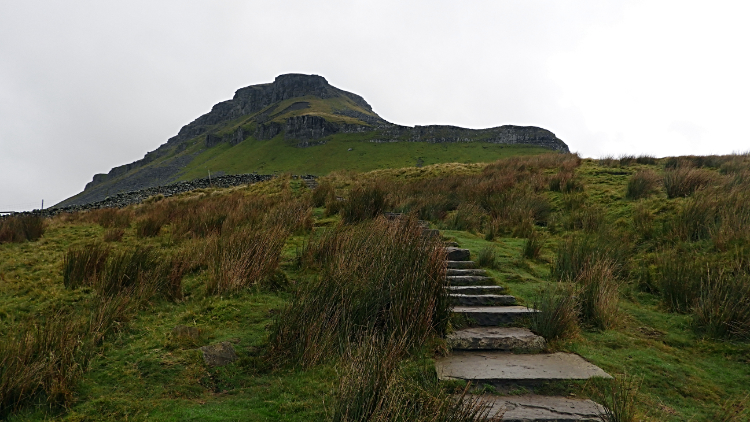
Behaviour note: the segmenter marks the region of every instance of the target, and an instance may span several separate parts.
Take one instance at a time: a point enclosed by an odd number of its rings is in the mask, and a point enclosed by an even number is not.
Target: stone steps
[[[451,261],[470,261],[470,252],[468,249],[464,249],[456,247],[446,247],[445,250],[446,256],[446,260]]]
[[[489,420],[496,420],[507,422],[603,422],[600,416],[604,412],[604,408],[591,400],[537,395],[495,396],[490,395],[476,396],[467,395],[463,399],[470,400],[478,400],[484,408]]]
[[[541,353],[546,344],[545,339],[524,328],[503,326],[516,324],[539,310],[516,305],[516,298],[510,295],[504,295],[505,289],[499,286],[470,260],[470,251],[452,246],[445,248],[447,259],[446,281],[451,302],[454,306],[452,312],[465,318],[472,327],[459,330],[449,334],[445,340],[453,351],[450,356],[437,359],[435,363],[439,380],[452,380],[459,379],[471,381],[476,385],[490,384],[501,389],[521,387],[538,387],[551,381],[578,380],[600,377],[612,378],[600,368],[586,361],[578,355],[565,353]],[[516,396],[504,396],[488,395],[481,398],[491,420],[520,422],[601,421],[602,407],[592,401],[568,398],[532,395]]]
[[[470,324],[477,326],[501,326],[513,324],[535,312],[539,312],[537,310],[523,306],[457,306],[452,309],[453,314],[458,314],[463,316],[469,320]]]
[[[498,295],[503,294],[506,290],[506,288],[502,286],[489,286],[481,285],[479,286],[447,286],[447,290],[452,294],[475,295],[480,295],[493,294]]]
[[[483,276],[469,275],[464,276],[445,276],[450,285],[458,286],[481,285],[493,285],[494,283],[493,279],[489,277]]]
[[[517,353],[536,353],[543,350],[546,343],[543,337],[536,335],[526,328],[510,327],[475,327],[473,328],[467,328],[455,331],[447,336],[447,342],[450,347],[455,350],[494,350],[513,351]]]
[[[456,351],[449,356],[437,359],[435,362],[438,378],[442,380],[467,380],[479,385],[488,384],[498,387],[510,387],[515,386],[532,387],[539,387],[548,382],[566,380],[585,380],[596,377],[607,378],[612,378],[599,367],[588,362],[578,355],[567,353],[527,354],[516,354],[507,352],[491,351],[484,352],[474,351]]]
[[[446,262],[448,270],[449,269],[470,269],[475,267],[476,266],[475,262],[471,261],[461,261],[447,260]]]
[[[446,271],[446,276],[486,276],[487,272],[483,269],[458,269],[448,268]],[[472,262],[470,261],[458,261],[461,262]]]
[[[509,306],[516,305],[516,297],[509,295],[479,294],[463,294],[451,293],[449,296],[452,304],[456,306]]]

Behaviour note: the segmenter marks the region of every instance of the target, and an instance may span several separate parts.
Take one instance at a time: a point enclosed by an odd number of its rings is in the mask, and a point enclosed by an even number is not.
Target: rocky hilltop
[[[416,142],[435,144],[480,142],[496,144],[537,146],[556,151],[568,152],[568,146],[550,131],[536,127],[525,127],[508,125],[478,130],[439,125],[407,127],[390,123],[378,116],[361,96],[336,88],[319,75],[288,74],[278,76],[273,83],[254,85],[237,90],[232,99],[215,104],[210,111],[181,128],[177,134],[155,150],[147,153],[143,159],[111,169],[108,173],[95,175],[82,192],[55,206],[80,205],[101,200],[118,193],[164,185],[185,179],[186,170],[199,165],[211,151],[221,145],[235,146],[248,142],[283,140],[284,144],[300,148],[316,147],[345,134],[350,139],[373,143]],[[214,167],[210,169],[219,174],[239,171]],[[240,172],[254,172],[252,160],[248,158],[247,167]],[[296,168],[297,172],[308,172],[306,168]]]

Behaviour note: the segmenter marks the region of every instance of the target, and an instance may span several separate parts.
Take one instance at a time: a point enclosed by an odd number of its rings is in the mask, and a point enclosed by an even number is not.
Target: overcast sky
[[[36,208],[51,205],[81,191],[93,175],[141,158],[219,101],[230,99],[237,88],[272,81],[277,75],[290,72],[322,75],[334,86],[362,95],[382,118],[404,125],[448,124],[479,129],[507,124],[539,126],[550,130],[584,157],[627,154],[677,155],[722,154],[750,150],[748,130],[750,81],[748,2],[694,1],[387,1],[72,1],[0,0],[0,211]]]

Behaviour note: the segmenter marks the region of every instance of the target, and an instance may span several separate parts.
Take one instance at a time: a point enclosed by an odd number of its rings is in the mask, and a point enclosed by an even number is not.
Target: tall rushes
[[[69,313],[55,313],[39,320],[24,322],[10,327],[0,343],[0,418],[32,404],[38,405],[43,400],[49,407],[66,406],[72,404],[74,390],[90,359],[103,339],[115,328],[127,321],[142,298],[119,295],[115,297],[99,297],[77,304],[78,307],[88,307],[84,313],[90,315],[88,319]]]
[[[702,281],[693,310],[693,322],[697,331],[710,337],[719,338],[729,338],[750,339],[750,277],[746,274],[717,273],[719,274],[710,274]]]
[[[574,286],[567,283],[559,283],[551,286],[539,292],[533,300],[533,308],[539,311],[531,314],[531,330],[549,340],[563,339],[575,337],[579,331],[579,325],[578,321],[580,309]]]
[[[658,190],[660,179],[657,173],[652,170],[646,169],[648,170],[641,170],[637,172],[629,178],[626,190],[625,198],[633,200],[648,197]]]
[[[45,228],[44,218],[32,215],[11,217],[0,220],[0,244],[12,242],[18,243],[26,241],[34,241],[38,239],[44,234]]]
[[[181,299],[181,287],[182,277],[186,270],[183,256],[167,256],[157,253],[153,248],[125,248],[116,250],[97,242],[71,246],[66,252],[63,259],[63,280],[65,287],[73,289],[86,286],[91,287],[101,296],[113,297],[118,295],[150,297],[155,294],[160,294],[172,300]]]
[[[390,422],[395,421],[465,422],[486,421],[488,411],[478,398],[471,398],[464,395],[452,396],[440,388],[434,372],[424,367],[417,368],[402,361],[405,339],[391,338],[385,342],[377,338],[365,340],[353,353],[345,367],[336,396],[332,418],[333,422],[364,421]]]
[[[387,203],[387,191],[384,185],[378,182],[373,182],[365,184],[357,185],[350,190],[349,195],[341,204],[339,212],[344,222],[349,223],[354,223],[373,218],[381,213],[386,209]]]
[[[576,235],[564,241],[559,245],[556,259],[552,267],[552,276],[558,281],[575,283],[580,309],[580,315],[583,322],[598,329],[607,329],[612,327],[616,322],[618,316],[619,282],[626,258],[626,252],[622,246],[622,242],[615,242],[610,235],[595,234],[597,235]]]
[[[267,278],[274,274],[278,267],[281,251],[289,232],[280,226],[272,226],[265,229],[259,229],[243,228],[221,236],[213,238],[208,245],[208,269],[209,275],[206,285],[208,293],[221,295],[236,292],[244,288],[261,283]]]
[[[706,169],[683,167],[679,167],[675,169],[665,171],[663,179],[663,183],[668,197],[672,198],[689,196],[697,190],[710,184],[715,178],[714,173]]]
[[[388,338],[392,337],[408,339],[405,348],[410,349],[421,344],[431,334],[444,332],[449,315],[449,302],[444,286],[444,253],[437,239],[421,237],[421,230],[414,221],[403,219],[394,222],[379,219],[354,226],[340,226],[333,229],[331,234],[312,238],[302,255],[303,266],[314,265],[322,268],[320,277],[308,284],[301,285],[288,307],[280,314],[271,331],[271,355],[279,362],[288,362],[307,367],[350,351],[353,345],[368,337]]]

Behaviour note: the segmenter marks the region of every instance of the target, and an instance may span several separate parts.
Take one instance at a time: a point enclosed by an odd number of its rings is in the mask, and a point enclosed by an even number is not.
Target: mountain
[[[100,200],[116,193],[151,187],[213,174],[266,173],[285,171],[320,174],[339,169],[371,170],[376,168],[415,166],[440,162],[472,162],[491,161],[506,155],[539,153],[545,150],[568,152],[568,146],[550,131],[536,127],[502,126],[479,130],[440,125],[407,127],[390,123],[378,116],[361,96],[336,88],[319,75],[288,74],[278,76],[273,83],[254,85],[237,90],[233,98],[214,105],[210,111],[181,128],[178,134],[140,160],[114,168],[106,174],[96,174],[82,192],[55,206],[78,205]]]

